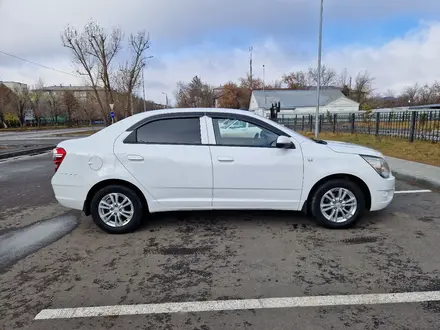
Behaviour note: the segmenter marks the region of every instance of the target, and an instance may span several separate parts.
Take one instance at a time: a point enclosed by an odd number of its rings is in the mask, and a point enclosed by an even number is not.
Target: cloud
[[[145,29],[150,32],[152,44],[150,54],[154,56],[145,72],[147,98],[163,103],[163,91],[171,97],[178,81],[188,81],[196,74],[215,86],[230,80],[235,81],[249,70],[249,44],[254,46],[254,75],[262,77],[262,64],[266,66],[266,81],[278,79],[287,71],[305,69],[316,63],[318,9],[319,1],[301,0],[222,0],[136,0],[124,1],[90,0],[63,1],[55,0],[2,0],[0,6],[0,50],[67,72],[74,72],[67,50],[61,46],[60,33],[68,23],[80,28],[92,17],[105,27],[119,26],[127,32]],[[437,18],[433,16],[440,11],[440,0],[368,0],[334,0],[325,2],[325,27],[328,32],[324,39],[325,48],[324,63],[339,70],[346,67],[352,75],[366,68],[376,77],[375,84],[378,91],[390,88],[397,90],[413,82],[430,83],[440,76],[438,61],[440,57],[440,22],[423,23],[415,30],[405,34],[400,31],[391,39],[387,36],[374,43],[366,44],[365,32],[384,21],[408,17],[414,20]],[[48,84],[79,84],[83,81],[79,78],[45,69],[0,54],[0,80],[15,80],[34,85],[40,76]],[[362,40],[357,40],[354,31],[365,31]],[[333,42],[339,39],[344,40],[343,44]],[[327,44],[325,40],[332,40],[332,44]]]
[[[338,51],[333,51],[326,54],[324,59],[328,65],[338,69],[347,68],[349,72],[353,73],[365,70],[371,71],[375,78],[375,86],[378,91],[384,91],[388,89],[393,89],[400,92],[405,86],[413,85],[416,81],[422,84],[428,83],[432,83],[440,77],[440,68],[439,64],[440,52],[440,22],[431,22],[429,23],[423,23],[419,28],[409,32],[402,37],[394,39],[389,42],[378,47],[366,47],[358,46],[352,47],[348,46]]]

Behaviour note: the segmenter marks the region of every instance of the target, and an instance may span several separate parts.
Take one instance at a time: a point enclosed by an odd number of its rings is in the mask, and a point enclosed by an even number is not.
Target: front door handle
[[[221,162],[232,162],[235,160],[231,157],[217,157],[218,161]]]
[[[131,154],[129,155],[127,155],[128,160],[133,161],[142,161],[145,159],[141,156],[139,155],[135,155]]]

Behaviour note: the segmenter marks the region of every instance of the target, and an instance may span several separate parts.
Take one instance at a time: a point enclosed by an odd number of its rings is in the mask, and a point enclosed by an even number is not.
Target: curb
[[[435,181],[419,177],[405,173],[393,170],[392,172],[395,178],[406,182],[412,184],[420,185],[434,190],[440,191],[440,182]]]
[[[38,148],[32,148],[24,150],[16,151],[9,152],[0,154],[0,159],[5,159],[26,155],[34,155],[45,152],[51,150],[55,148],[55,145],[49,145],[51,146],[47,146]]]

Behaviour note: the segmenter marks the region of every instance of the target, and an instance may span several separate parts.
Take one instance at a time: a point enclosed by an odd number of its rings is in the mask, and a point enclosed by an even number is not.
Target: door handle
[[[128,160],[133,161],[142,161],[145,159],[142,156],[138,155],[134,155],[130,154],[132,155],[127,155]]]
[[[235,160],[231,157],[217,157],[218,161],[221,162],[232,162]]]

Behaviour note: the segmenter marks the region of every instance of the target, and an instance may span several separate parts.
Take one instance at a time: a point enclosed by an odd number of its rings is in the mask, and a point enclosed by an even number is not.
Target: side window
[[[185,144],[200,145],[201,141],[200,122],[199,118],[175,118],[171,119],[164,119],[151,122],[137,129],[136,136],[138,143],[163,144]]]
[[[216,140],[216,145],[233,146],[276,147],[276,141],[279,135],[271,131],[257,125],[240,120],[235,120],[233,124],[229,126],[224,126],[220,123],[225,119],[212,118]]]

